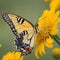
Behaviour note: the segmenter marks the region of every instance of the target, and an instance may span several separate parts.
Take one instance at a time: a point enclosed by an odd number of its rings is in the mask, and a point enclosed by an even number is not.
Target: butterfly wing
[[[11,29],[14,34],[15,34],[16,38],[15,42],[17,47],[17,50],[23,52],[21,53],[25,52],[25,54],[29,54],[27,53],[31,52],[32,48],[34,44],[35,33],[34,32],[34,27],[30,22],[23,18],[14,14],[10,14],[6,13],[4,14],[3,15],[3,19],[7,22]],[[28,47],[28,48],[27,49],[27,47]]]
[[[19,35],[22,31],[27,30],[29,35],[30,35],[29,38],[31,37],[34,31],[33,30],[33,26],[30,22],[23,18],[14,14],[9,14],[5,13],[4,15],[3,13],[3,18],[9,25],[11,29],[16,36],[20,36]]]

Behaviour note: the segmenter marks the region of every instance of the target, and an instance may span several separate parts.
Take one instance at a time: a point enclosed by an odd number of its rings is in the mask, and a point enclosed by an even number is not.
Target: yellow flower
[[[43,0],[46,2],[50,2],[50,3],[49,6],[50,4],[50,9],[56,10],[60,8],[60,0]]]
[[[60,12],[59,11],[55,12],[52,12],[52,10],[48,11],[49,10],[45,10],[42,16],[41,18],[40,16],[38,23],[38,27],[39,31],[37,32],[36,39],[36,46],[35,55],[38,59],[39,58],[38,55],[39,52],[42,56],[42,54],[46,54],[44,47],[45,46],[49,48],[52,48],[53,46],[53,41],[51,37],[51,36],[56,35],[58,31],[57,26],[58,22],[60,22],[60,19],[58,17]]]
[[[1,43],[0,45],[0,49],[2,47]]]
[[[22,57],[20,52],[9,52],[1,58],[3,59],[1,60],[23,60],[23,55]]]
[[[51,0],[44,0],[45,2],[49,2]]]
[[[50,3],[50,8],[55,10],[59,8],[60,8],[60,0],[51,0]]]
[[[55,59],[60,59],[60,48],[55,48],[52,50],[52,54]]]

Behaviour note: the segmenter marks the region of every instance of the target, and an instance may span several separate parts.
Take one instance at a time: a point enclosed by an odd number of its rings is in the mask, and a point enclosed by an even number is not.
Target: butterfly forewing
[[[3,13],[3,17],[7,23],[8,23],[12,30],[15,35],[19,35],[22,31],[27,30],[30,36],[32,36],[33,32],[34,32],[33,29],[33,25],[29,22],[23,18],[14,14],[9,14],[5,13],[4,15]]]

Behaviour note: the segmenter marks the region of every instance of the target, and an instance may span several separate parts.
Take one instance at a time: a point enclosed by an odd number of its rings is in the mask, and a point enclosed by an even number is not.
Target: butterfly
[[[5,21],[6,23],[7,21],[7,23],[10,27],[10,28],[15,36],[15,40],[14,40],[16,48],[16,52],[17,51],[22,53],[22,55],[27,55],[31,53],[34,46],[34,44],[36,36],[38,25],[35,25],[35,26],[27,20],[22,17],[15,14],[6,13],[5,12],[2,16]]]

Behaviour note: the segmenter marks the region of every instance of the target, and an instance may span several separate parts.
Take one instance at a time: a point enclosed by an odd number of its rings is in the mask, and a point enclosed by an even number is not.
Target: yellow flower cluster
[[[23,60],[23,55],[22,57],[20,52],[9,52],[1,58],[3,59],[1,60]]]
[[[41,55],[46,53],[44,47],[45,46],[49,47],[47,48],[52,48],[53,47],[52,42],[53,44],[53,41],[51,37],[52,34],[52,36],[57,34],[58,30],[57,28],[57,24],[60,22],[60,18],[58,17],[60,13],[59,11],[55,12],[52,12],[52,9],[51,11],[45,10],[42,16],[42,17],[39,18],[38,24],[39,32],[37,33],[36,40],[36,49],[35,54],[37,58],[39,58],[38,55],[39,52]]]

